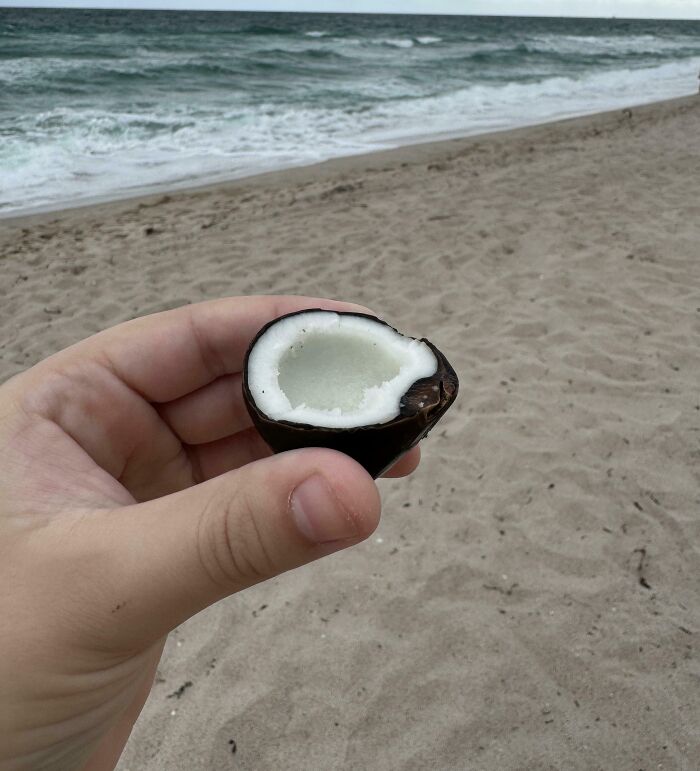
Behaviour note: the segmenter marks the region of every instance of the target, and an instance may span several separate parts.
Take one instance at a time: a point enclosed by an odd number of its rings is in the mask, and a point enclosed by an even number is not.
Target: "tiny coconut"
[[[441,352],[427,340],[406,337],[380,319],[370,315],[311,309],[283,316],[267,324],[254,338],[245,357],[243,387],[245,403],[256,428],[273,451],[278,452],[306,447],[324,447],[341,451],[358,461],[376,479],[429,432],[454,401],[458,391],[458,377]]]

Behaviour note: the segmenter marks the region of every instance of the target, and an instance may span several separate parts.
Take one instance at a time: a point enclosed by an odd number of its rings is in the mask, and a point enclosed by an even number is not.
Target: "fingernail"
[[[320,544],[349,539],[358,536],[358,530],[354,521],[347,510],[341,505],[323,476],[316,474],[304,481],[294,491],[291,497],[291,512],[296,525],[304,537],[312,542]]]

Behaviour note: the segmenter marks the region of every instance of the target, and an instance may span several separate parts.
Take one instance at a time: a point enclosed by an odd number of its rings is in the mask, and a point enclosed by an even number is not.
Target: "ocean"
[[[125,197],[149,189],[205,183],[437,138],[485,132],[696,93],[700,66],[700,22],[421,16],[42,10],[0,9],[0,216],[41,208],[56,208],[96,199]]]

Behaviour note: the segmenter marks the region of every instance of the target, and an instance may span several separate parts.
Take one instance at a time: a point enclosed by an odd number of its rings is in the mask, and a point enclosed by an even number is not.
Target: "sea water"
[[[700,66],[700,22],[418,16],[45,10],[0,9],[0,215],[133,194],[146,189],[203,183],[442,137],[480,133],[689,94],[697,91]]]

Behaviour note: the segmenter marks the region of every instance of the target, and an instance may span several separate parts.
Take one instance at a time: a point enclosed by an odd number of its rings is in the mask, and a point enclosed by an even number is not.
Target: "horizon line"
[[[283,10],[239,8],[235,9],[211,8],[133,8],[94,6],[60,6],[36,4],[18,5],[6,5],[0,0],[0,9],[72,11],[87,11],[148,12],[205,13],[228,13],[297,14],[337,16],[423,16],[464,18],[465,17],[488,18],[509,18],[552,19],[626,21],[700,21],[700,17],[667,17],[655,16],[643,17],[619,15],[602,16],[556,15],[547,14],[459,13],[435,12],[431,13],[415,12],[400,12],[384,11],[380,12],[364,11],[318,11],[289,9]]]

